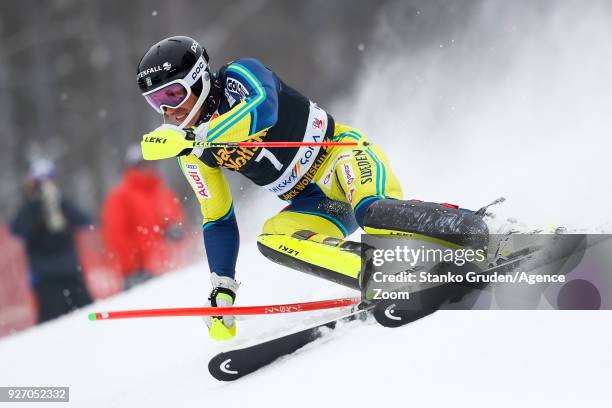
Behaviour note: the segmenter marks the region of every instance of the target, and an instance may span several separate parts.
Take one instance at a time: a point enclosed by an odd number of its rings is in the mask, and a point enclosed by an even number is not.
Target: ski
[[[337,328],[338,324],[358,320],[366,320],[369,314],[380,315],[389,314],[389,308],[379,303],[375,303],[342,317],[330,320],[312,327],[288,334],[280,337],[276,337],[247,347],[231,350],[217,354],[209,361],[208,368],[211,375],[219,381],[233,381],[258,370],[272,363],[281,357],[291,354],[310,343],[322,337],[325,333],[324,328],[332,330]],[[432,312],[417,312],[409,315],[401,314],[401,326],[415,321],[430,314]],[[397,324],[397,319],[392,321]]]
[[[460,302],[467,294],[477,290],[483,290],[486,285],[479,287],[472,287],[464,286],[459,291],[456,284],[443,284],[438,286],[427,288],[414,293],[414,297],[410,300],[385,300],[377,302],[373,312],[374,317],[377,323],[385,327],[394,328],[402,326],[427,316],[441,309],[444,304]],[[509,273],[527,261],[533,259],[533,255],[542,248],[538,247],[528,247],[515,252],[506,259],[479,272],[479,274],[502,274]],[[397,288],[401,290],[405,288]]]
[[[425,310],[409,310],[403,309],[401,303],[395,302],[378,302],[339,318],[333,319],[315,326],[277,337],[246,347],[219,353],[209,361],[208,368],[211,375],[219,381],[234,381],[272,363],[281,357],[291,354],[308,344],[322,337],[326,328],[333,330],[342,322],[347,322],[365,318],[372,313],[378,323],[386,327],[399,327],[415,321],[434,313],[437,309]],[[495,266],[486,272],[515,266],[529,255],[523,255],[515,258],[502,265]]]
[[[333,330],[342,322],[348,322],[361,319],[365,320],[371,308],[360,309],[347,315],[295,332],[279,337],[274,338],[246,347],[227,351],[218,354],[211,359],[208,365],[209,372],[216,379],[220,381],[233,381],[242,377],[270,364],[281,357],[290,354],[322,337],[325,328]]]
[[[445,305],[461,302],[465,296],[477,290],[484,290],[490,284],[467,284],[446,283],[427,288],[414,292],[409,300],[382,300],[377,303],[373,314],[376,322],[385,327],[399,327],[443,309]],[[504,257],[500,257],[487,268],[476,273],[480,275],[508,274],[523,266],[527,272],[552,263],[566,260],[577,251],[583,241],[584,235],[580,234],[572,235],[559,234],[561,235],[548,235],[558,237],[557,246],[531,245],[515,250],[510,254]],[[405,286],[395,289],[399,291],[406,288]]]
[[[281,357],[289,355],[310,343],[322,337],[325,333],[324,328],[335,330],[339,323],[357,320],[365,320],[369,313],[373,315],[377,323],[385,327],[400,327],[421,319],[437,311],[447,302],[453,303],[460,301],[467,294],[474,290],[483,289],[484,287],[469,288],[459,293],[445,284],[424,290],[416,293],[420,298],[434,300],[427,302],[427,306],[417,310],[414,306],[407,307],[400,301],[383,301],[367,304],[363,309],[355,311],[345,316],[305,329],[278,337],[272,338],[247,347],[231,350],[217,354],[209,362],[208,368],[211,375],[219,381],[233,381],[258,370],[272,363]],[[541,250],[542,246],[531,246],[515,251],[479,273],[481,274],[506,274],[533,259],[533,256]],[[530,270],[551,260],[547,259],[530,266]],[[562,256],[557,256],[552,259],[561,259]]]

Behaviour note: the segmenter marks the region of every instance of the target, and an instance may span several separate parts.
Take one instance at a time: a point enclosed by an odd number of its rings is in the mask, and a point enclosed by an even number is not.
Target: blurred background
[[[199,39],[211,55],[211,65],[215,69],[235,58],[249,56],[259,58],[286,80],[324,106],[351,91],[355,76],[365,67],[364,48],[385,2],[357,1],[311,1],[297,2],[257,0],[231,1],[150,1],[120,2],[55,0],[47,2],[27,1],[2,5],[1,22],[0,80],[2,104],[0,118],[5,125],[2,134],[2,181],[0,214],[7,216],[19,198],[19,182],[30,158],[42,155],[61,163],[59,177],[68,194],[78,198],[79,203],[90,209],[99,208],[106,192],[119,176],[126,147],[159,123],[159,119],[143,100],[135,83],[136,67],[140,58],[151,45],[168,36],[182,34]],[[192,195],[173,162],[161,163],[165,175],[188,195]]]
[[[151,45],[167,36],[183,34],[197,38],[207,49],[214,69],[235,58],[248,56],[260,59],[286,81],[333,114],[337,121],[362,129],[388,153],[393,168],[400,177],[407,197],[458,203],[472,209],[505,195],[509,201],[498,213],[498,224],[559,225],[599,232],[610,230],[609,210],[612,192],[609,186],[610,110],[612,103],[612,55],[609,43],[612,33],[612,4],[606,1],[582,1],[413,0],[354,0],[132,1],[26,0],[0,3],[0,180],[0,335],[32,323],[30,306],[23,306],[23,295],[28,287],[23,249],[6,227],[19,206],[31,161],[51,159],[56,165],[55,181],[64,195],[90,216],[88,237],[77,241],[92,297],[105,297],[120,290],[120,284],[108,282],[100,253],[99,216],[108,193],[124,171],[127,147],[161,122],[139,94],[135,79],[138,60]],[[158,163],[161,176],[177,196],[185,212],[185,228],[194,241],[176,254],[180,259],[203,259],[197,202],[173,160]],[[240,223],[245,241],[257,235],[262,222],[283,204],[230,173],[239,221],[241,209],[265,202],[270,213],[249,213],[249,220]]]

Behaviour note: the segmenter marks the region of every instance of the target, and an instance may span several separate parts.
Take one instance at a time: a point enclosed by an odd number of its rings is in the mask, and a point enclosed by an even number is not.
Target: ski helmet
[[[184,36],[173,36],[165,39],[154,45],[147,51],[138,64],[137,80],[141,92],[147,101],[158,113],[163,114],[165,108],[176,108],[182,105],[192,93],[198,97],[196,103],[183,122],[179,127],[185,127],[194,117],[203,105],[205,108],[198,122],[208,121],[217,107],[218,99],[215,92],[211,92],[211,75],[208,64],[209,57],[204,48],[192,38]]]

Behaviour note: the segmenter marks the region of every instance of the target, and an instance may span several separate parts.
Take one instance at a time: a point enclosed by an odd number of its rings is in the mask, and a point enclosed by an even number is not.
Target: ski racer
[[[233,306],[239,286],[234,277],[239,245],[239,233],[230,190],[222,169],[238,172],[288,203],[283,210],[266,221],[258,238],[258,247],[262,254],[274,262],[359,290],[362,272],[361,243],[344,239],[360,226],[368,234],[417,234],[434,237],[444,234],[486,233],[488,227],[472,212],[449,205],[404,200],[398,179],[391,169],[385,153],[356,129],[337,122],[332,116],[282,80],[271,70],[254,58],[241,58],[225,64],[216,72],[210,69],[207,51],[191,37],[177,36],[162,40],[147,51],[138,64],[137,81],[144,98],[164,119],[164,124],[145,136],[162,139],[170,134],[212,142],[254,141],[261,142],[289,141],[293,142],[356,141],[359,146],[269,148],[263,147],[244,148],[224,147],[186,149],[178,154],[179,166],[192,187],[201,207],[205,244],[213,288],[208,300],[209,307]],[[211,338],[219,340],[232,338],[237,333],[234,317],[211,317],[207,322]]]

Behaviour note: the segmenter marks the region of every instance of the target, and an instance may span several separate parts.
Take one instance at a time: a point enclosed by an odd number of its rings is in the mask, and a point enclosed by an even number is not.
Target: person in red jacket
[[[124,289],[128,289],[172,268],[170,257],[170,242],[182,239],[183,231],[184,212],[175,193],[165,185],[160,175],[152,164],[143,160],[139,144],[128,147],[125,162],[125,169],[121,181],[109,192],[103,206],[101,219],[104,242],[110,257],[124,279]]]

